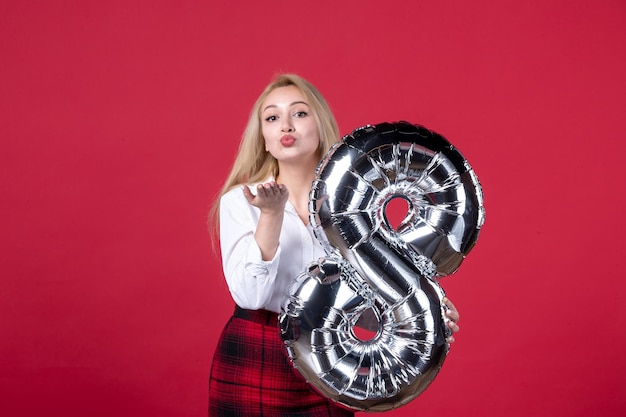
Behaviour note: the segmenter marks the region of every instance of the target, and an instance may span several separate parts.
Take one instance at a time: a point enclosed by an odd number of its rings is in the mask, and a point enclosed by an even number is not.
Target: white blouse
[[[303,224],[292,204],[287,202],[277,253],[271,261],[263,261],[260,249],[254,239],[254,235],[261,211],[247,202],[240,187],[236,187],[222,196],[220,203],[220,237],[223,269],[230,292],[236,304],[245,309],[264,309],[279,313],[286,298],[289,284],[313,262],[324,256],[324,251],[314,235],[312,226]],[[251,192],[256,193],[256,183],[250,186]]]

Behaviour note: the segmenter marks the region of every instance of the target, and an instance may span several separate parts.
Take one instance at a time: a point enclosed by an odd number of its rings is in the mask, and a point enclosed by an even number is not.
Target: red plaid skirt
[[[315,392],[296,371],[290,363],[279,333],[277,314],[264,310],[245,310],[237,307],[233,316],[229,321],[221,335],[212,365],[209,386],[209,416],[252,417],[257,416],[272,417],[276,416],[305,417],[350,417],[354,414]]]

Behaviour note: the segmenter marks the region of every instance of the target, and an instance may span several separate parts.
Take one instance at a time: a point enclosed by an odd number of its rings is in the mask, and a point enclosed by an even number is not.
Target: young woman
[[[211,369],[209,392],[209,416],[354,416],[352,412],[314,392],[290,364],[280,336],[277,318],[286,296],[289,283],[313,261],[325,255],[309,223],[308,202],[316,167],[333,143],[339,139],[338,127],[326,101],[314,86],[297,75],[287,74],[278,77],[267,86],[254,105],[233,166],[214,209],[214,218],[219,217],[219,232],[224,274],[236,307],[220,338]],[[452,304],[448,300],[450,327],[454,333],[458,330],[458,313]]]

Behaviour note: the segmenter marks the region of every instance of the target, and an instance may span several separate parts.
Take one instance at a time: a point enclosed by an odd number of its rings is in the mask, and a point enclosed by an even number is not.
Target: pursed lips
[[[280,142],[282,146],[288,147],[292,146],[295,142],[295,138],[293,136],[289,135],[285,135],[281,137]]]

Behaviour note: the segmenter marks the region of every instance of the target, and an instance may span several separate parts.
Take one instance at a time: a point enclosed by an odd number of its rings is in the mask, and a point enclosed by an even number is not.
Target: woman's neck
[[[289,200],[295,208],[303,222],[306,224],[308,223],[308,206],[311,186],[315,177],[315,169],[317,164],[311,166],[283,165],[280,166],[280,173],[276,179],[278,183],[284,184],[289,192]]]
[[[279,174],[276,179],[279,183],[286,185],[291,195],[298,195],[302,192],[308,194],[312,183],[315,177],[315,170],[317,166],[317,163],[310,162],[312,163],[292,164],[279,164]]]

